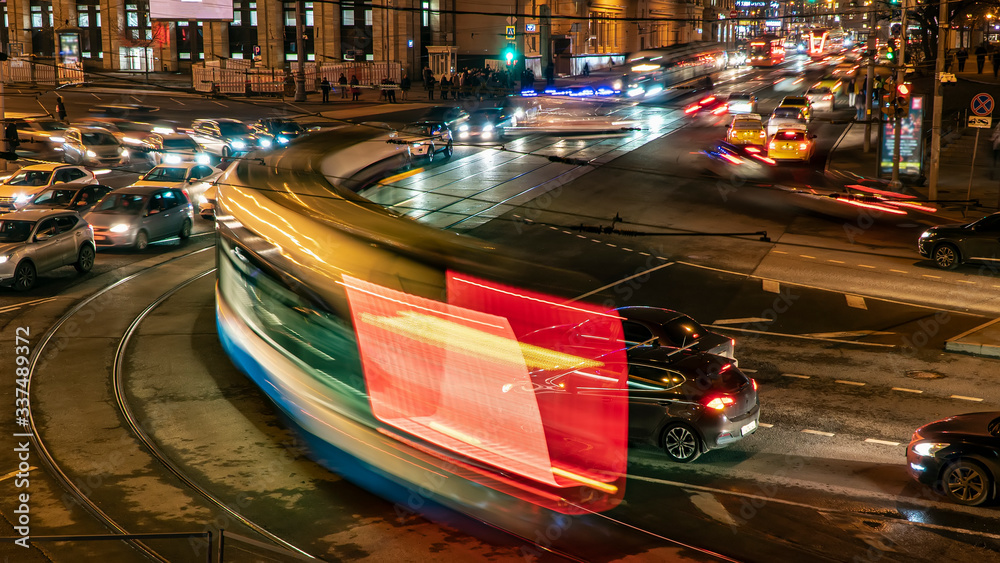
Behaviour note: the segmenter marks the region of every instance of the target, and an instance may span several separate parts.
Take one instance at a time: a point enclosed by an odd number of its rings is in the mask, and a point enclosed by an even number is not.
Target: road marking
[[[764,322],[770,322],[775,319],[771,319],[756,317],[749,317],[747,318],[721,319],[713,322],[714,325],[741,324],[746,324]]]
[[[574,234],[570,231],[564,230],[560,231],[565,234]]]
[[[801,257],[809,259],[815,259],[815,257],[814,256],[804,255],[798,255]]]
[[[779,254],[788,254],[788,253],[783,251],[777,250],[772,250],[772,253]]]
[[[628,248],[624,247],[620,248],[624,251],[633,252],[633,249]]]
[[[780,293],[780,283],[773,280],[766,280],[762,280],[762,287],[763,291],[773,293]]]
[[[745,373],[751,373],[749,374],[757,373],[758,370],[754,369],[750,369],[744,368],[740,370]]]
[[[840,264],[844,264],[845,262],[843,261],[831,259],[826,260],[829,262]]]
[[[0,308],[0,313],[11,311],[27,306],[36,305],[52,301],[57,299],[57,297],[51,297],[47,298],[43,298],[16,304],[5,307]]]
[[[867,330],[860,330],[858,331],[846,331],[822,333],[810,333],[802,335],[817,338],[841,338],[852,337],[875,336],[882,336],[896,334],[892,332]]]
[[[867,306],[863,297],[856,295],[845,294],[847,303],[849,307],[862,309],[867,311]]]
[[[214,101],[212,102],[223,107],[227,107],[226,105],[220,102],[212,100]]]
[[[937,276],[933,275],[923,274],[922,277],[925,277],[935,279],[941,279],[941,276]]]
[[[552,230],[558,230],[558,228],[554,226],[549,226],[547,227],[551,229]]]
[[[896,273],[906,274],[909,272],[907,271],[899,270],[895,269],[891,269],[888,271]]]
[[[182,102],[176,99],[172,98],[170,98],[170,100],[180,105],[187,105]]]
[[[836,383],[855,386],[863,386],[867,384],[864,382],[858,382],[847,380],[835,380],[835,384]]]
[[[967,396],[955,395],[951,395],[950,398],[962,400],[978,402],[982,402],[984,400],[981,398]]]
[[[651,256],[652,255],[646,252],[640,252],[641,255],[647,256]]]
[[[898,446],[901,444],[898,442],[891,441],[869,438],[864,441],[870,443],[883,445],[894,446]]]
[[[606,245],[613,248],[617,248],[617,246],[613,244],[609,243],[605,243],[608,244]]]
[[[94,93],[92,93],[92,97],[93,95],[96,99],[100,100],[103,98],[101,98]]]
[[[977,282],[965,280],[955,280],[959,283],[974,284],[976,284]]]
[[[14,470],[0,477],[0,481],[4,481],[13,477],[17,475],[17,474],[22,471],[18,470]],[[29,472],[38,468],[34,466],[30,466],[26,471]]]
[[[919,394],[924,392],[922,390],[906,388],[892,387],[891,390],[903,392],[914,393]]]
[[[787,373],[783,373],[782,376],[787,377],[801,379],[809,379],[811,376],[796,374]]]
[[[833,433],[816,430],[810,429],[804,429],[800,432],[810,434],[823,436],[828,437],[832,437],[836,435]]]
[[[587,239],[587,237],[582,235],[577,234],[576,236],[579,238],[586,239]]]
[[[858,264],[858,267],[864,268],[875,269],[877,268],[874,266],[863,264]]]
[[[832,342],[840,344],[880,348],[896,348],[895,344],[872,342],[868,342],[853,340],[845,340],[813,337],[796,334],[791,334],[768,331],[756,330],[731,326],[724,326],[714,327],[714,325],[708,325],[708,328],[717,328],[724,331],[726,330],[752,334],[756,334],[774,337],[779,337],[796,339],[813,340]],[[915,305],[921,307],[923,306]]]
[[[603,242],[597,239],[589,239],[593,242],[597,243],[601,243]]]
[[[590,296],[604,290],[637,277],[639,277],[673,264],[672,262],[667,262],[643,271],[611,283],[576,297],[567,302],[573,302]]]
[[[758,425],[759,427],[764,428],[772,428],[773,426],[773,424],[763,423],[759,422]]]

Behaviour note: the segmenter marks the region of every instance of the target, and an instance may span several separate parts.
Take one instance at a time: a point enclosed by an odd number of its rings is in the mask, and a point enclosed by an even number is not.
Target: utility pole
[[[871,151],[872,103],[874,96],[873,85],[874,87],[874,70],[873,66],[877,40],[875,2],[873,1],[871,10],[869,13],[869,34],[867,42],[868,58],[868,62],[866,72],[866,81],[864,106],[865,128],[863,151],[867,153]]]
[[[928,185],[929,189],[928,197],[931,201],[937,199],[941,143],[942,115],[943,105],[943,86],[942,75],[944,71],[947,48],[946,41],[949,27],[948,8],[945,0],[939,0],[938,37],[938,50],[935,71],[934,98],[932,116],[931,158]]]
[[[306,55],[305,50],[304,31],[304,9],[303,4],[304,0],[295,0],[296,36],[296,48],[297,56],[296,58],[297,68],[295,76],[295,94],[293,100],[297,102],[302,102],[306,101],[305,80],[305,73],[304,68]]]
[[[899,99],[898,94],[898,87],[904,83],[906,71],[905,62],[905,56],[907,37],[907,0],[902,0],[902,7],[900,37],[900,45],[897,62],[897,78],[895,82],[895,87],[897,91],[892,93],[897,103]],[[899,169],[901,157],[901,133],[902,117],[894,102],[893,107],[895,111],[894,124],[894,152],[892,172],[890,187],[896,189],[901,188],[901,182],[899,178]]]
[[[521,12],[522,7],[521,0],[515,0],[515,9],[514,20],[515,30],[516,60],[513,79],[519,84],[522,90],[524,88],[523,79],[526,69],[525,65],[526,57],[525,51],[526,19]]]

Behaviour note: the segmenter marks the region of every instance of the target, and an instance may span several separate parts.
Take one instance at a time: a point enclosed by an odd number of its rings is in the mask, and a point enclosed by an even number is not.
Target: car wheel
[[[29,261],[25,260],[18,264],[14,272],[13,284],[13,288],[18,291],[26,291],[31,289],[35,284],[37,279],[35,266]]]
[[[149,242],[148,238],[148,234],[144,230],[140,230],[137,234],[133,245],[135,250],[141,251],[146,249]]]
[[[180,239],[187,239],[191,236],[192,228],[192,224],[189,219],[185,219],[183,223],[180,231],[178,235]]]
[[[958,460],[947,467],[942,474],[941,482],[945,495],[956,503],[969,506],[978,506],[989,500],[992,495],[992,480],[989,472],[976,462],[964,460]]]
[[[950,270],[957,268],[960,262],[959,252],[955,246],[951,244],[946,243],[937,246],[934,250],[932,256],[938,267],[943,269]]]
[[[444,151],[444,158],[450,158],[453,154],[453,142],[449,140],[446,147]]]
[[[74,266],[77,271],[81,273],[87,273],[92,269],[95,259],[95,249],[89,244],[85,244],[79,249],[78,259]]]
[[[686,424],[676,423],[668,426],[663,432],[662,447],[669,458],[673,461],[681,463],[687,463],[693,461],[699,457],[701,453],[701,441],[697,434]]]

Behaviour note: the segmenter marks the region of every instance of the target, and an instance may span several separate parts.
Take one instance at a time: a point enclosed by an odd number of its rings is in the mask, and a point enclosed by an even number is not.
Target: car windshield
[[[822,95],[831,93],[829,88],[818,88],[816,89],[810,89],[807,93],[807,95]]]
[[[401,132],[411,134],[422,136],[431,136],[433,133],[432,127],[428,126],[409,125],[403,128],[402,128]]]
[[[148,196],[139,194],[117,193],[110,193],[103,198],[98,206],[95,210],[97,212],[125,214],[130,215],[138,215],[144,208]]]
[[[294,122],[282,122],[271,124],[270,129],[277,134],[283,133],[294,134],[301,133],[303,130],[299,124]]]
[[[776,133],[774,138],[777,140],[786,141],[803,141],[806,137],[806,133],[803,131],[780,131]]]
[[[52,171],[30,170],[32,171],[21,171],[16,174],[6,182],[8,185],[29,186],[42,186],[47,185],[52,174]]]
[[[754,130],[761,129],[762,125],[760,121],[752,120],[736,120],[733,124],[733,129],[750,130]]]
[[[249,129],[245,124],[232,122],[222,122],[218,124],[220,132],[223,136],[236,136],[247,135],[250,133]]]
[[[43,131],[63,131],[68,128],[65,124],[55,121],[39,121],[35,122],[31,122],[37,124],[38,128]]]
[[[470,122],[477,125],[481,125],[492,122],[498,119],[500,111],[476,111],[471,114],[470,118]]]
[[[117,145],[118,143],[117,139],[112,134],[101,132],[83,132],[82,135],[83,144],[95,146],[96,145]]]
[[[772,118],[785,119],[798,119],[800,116],[800,110],[797,108],[786,107],[784,108],[780,107],[775,109],[772,115]]]
[[[35,224],[33,221],[11,220],[0,220],[0,242],[23,242],[27,240]]]
[[[785,98],[781,105],[784,106],[806,106],[806,98],[801,98],[795,97],[797,98]]]
[[[196,150],[198,147],[197,143],[193,140],[189,138],[179,138],[175,139],[163,139],[163,147],[167,149],[184,150]]]
[[[731,94],[728,99],[732,102],[749,102],[752,97],[748,94]]]
[[[187,168],[163,167],[155,167],[142,177],[142,180],[145,180],[161,182],[181,182],[185,180],[187,173]]]
[[[34,200],[31,203],[35,205],[68,205],[78,190],[54,189],[49,189],[36,196]]]

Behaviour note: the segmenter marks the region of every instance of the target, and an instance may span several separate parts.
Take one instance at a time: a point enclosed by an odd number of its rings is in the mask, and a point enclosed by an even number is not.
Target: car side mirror
[[[47,232],[44,232],[36,234],[35,239],[36,242],[44,241],[49,239],[53,236]]]

